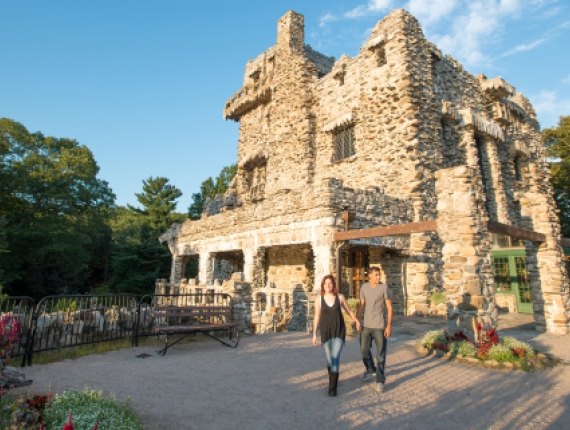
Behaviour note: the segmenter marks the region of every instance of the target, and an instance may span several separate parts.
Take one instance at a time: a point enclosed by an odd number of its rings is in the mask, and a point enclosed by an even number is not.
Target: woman
[[[360,332],[360,324],[356,317],[348,305],[345,298],[342,294],[338,294],[335,280],[332,275],[326,275],[321,282],[321,295],[315,301],[315,314],[313,330],[313,345],[317,346],[317,329],[320,323],[321,342],[324,346],[328,364],[329,384],[329,388],[328,392],[329,396],[336,396],[336,392],[339,374],[339,362],[340,354],[344,344],[346,331],[343,316],[341,310],[341,305],[356,323],[357,329]]]

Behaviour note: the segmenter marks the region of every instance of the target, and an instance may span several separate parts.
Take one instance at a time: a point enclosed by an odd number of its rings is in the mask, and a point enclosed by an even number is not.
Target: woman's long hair
[[[321,282],[321,296],[324,296],[325,292],[324,287],[326,280],[330,279],[333,285],[332,294],[336,297],[338,293],[335,279],[331,274],[324,276]]]

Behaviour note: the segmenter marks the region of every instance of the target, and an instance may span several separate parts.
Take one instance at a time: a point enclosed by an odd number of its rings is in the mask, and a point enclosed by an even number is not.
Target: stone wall
[[[243,85],[224,105],[224,118],[240,122],[237,156],[238,171],[227,192],[206,202],[202,219],[175,225],[162,236],[173,252],[172,283],[181,281],[185,256],[200,255],[200,283],[209,284],[242,266],[216,267],[215,253],[242,251],[244,279],[255,288],[281,283],[288,292],[300,284],[304,292],[327,273],[335,273],[337,244],[332,235],[345,227],[340,213],[347,210],[357,215],[348,228],[366,228],[437,219],[438,232],[410,234],[403,248],[371,243],[370,253],[385,273],[400,312],[427,315],[434,312],[429,298],[437,290],[448,294],[449,314],[462,317],[461,303],[479,308],[469,310],[492,325],[495,321],[489,263],[491,257],[486,219],[542,232],[547,238],[545,245],[525,244],[534,297],[534,310],[538,328],[566,332],[570,310],[567,274],[561,263],[560,233],[538,121],[530,102],[504,79],[470,75],[457,61],[426,40],[417,20],[405,10],[395,10],[377,23],[356,57],[341,56],[337,61],[304,44],[304,18],[291,10],[278,20],[277,44],[246,64]],[[277,261],[292,261],[288,256],[297,246],[312,252],[313,270],[307,262],[290,271]],[[340,136],[352,136],[353,153],[339,158],[335,141]],[[460,195],[472,205],[454,213],[454,197]],[[348,272],[343,269],[340,288],[348,293]],[[463,300],[469,292],[472,303]]]

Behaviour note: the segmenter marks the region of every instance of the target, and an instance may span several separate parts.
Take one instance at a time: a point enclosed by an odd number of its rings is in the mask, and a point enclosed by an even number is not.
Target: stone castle
[[[319,289],[323,275],[336,274],[342,294],[356,298],[370,266],[378,266],[393,294],[396,313],[447,316],[451,326],[470,329],[476,320],[486,326],[496,326],[498,309],[533,313],[537,329],[567,334],[569,309],[568,278],[563,262],[560,232],[539,124],[530,101],[502,78],[470,75],[458,62],[425,39],[418,21],[405,10],[395,10],[377,23],[357,57],[330,58],[304,44],[304,17],[292,10],[278,20],[277,44],[246,64],[243,87],[225,103],[224,118],[240,122],[237,173],[227,192],[207,202],[201,219],[173,225],[159,240],[168,242],[173,258],[170,281],[157,280],[157,291],[190,292],[207,289],[232,292],[242,317],[251,322],[258,308],[261,319],[278,313],[289,329],[301,328],[303,321],[301,302]],[[198,279],[186,280],[186,265],[190,259],[199,259]]]

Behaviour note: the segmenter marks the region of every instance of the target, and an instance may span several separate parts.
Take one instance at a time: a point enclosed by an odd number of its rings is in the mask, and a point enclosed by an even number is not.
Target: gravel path
[[[423,429],[539,428],[558,429],[567,428],[570,421],[570,366],[566,365],[533,373],[497,370],[421,357],[414,353],[415,340],[427,331],[444,326],[444,321],[437,319],[398,317],[395,322],[394,336],[388,347],[386,392],[380,395],[373,390],[373,384],[360,382],[359,378],[363,370],[357,339],[348,339],[341,356],[341,372],[338,398],[328,398],[324,352],[321,347],[312,347],[309,334],[296,332],[244,337],[237,349],[229,349],[213,341],[202,341],[176,346],[164,357],[156,356],[153,347],[132,348],[24,369],[26,376],[34,380],[33,388],[38,391],[60,392],[69,388],[100,388],[121,398],[131,397],[133,405],[147,429],[220,429],[253,428],[257,429],[371,428],[402,428]],[[504,334],[514,334],[570,361],[570,337],[539,334],[529,329],[528,320],[514,318],[503,322]],[[140,353],[154,354],[146,359],[135,358]]]

